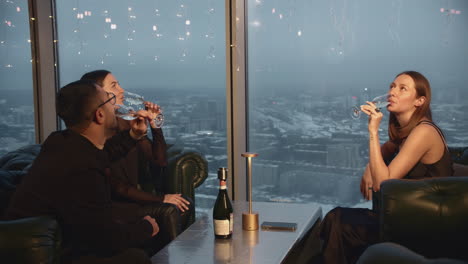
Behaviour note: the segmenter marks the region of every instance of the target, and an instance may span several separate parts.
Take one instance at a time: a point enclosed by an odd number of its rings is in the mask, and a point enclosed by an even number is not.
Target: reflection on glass
[[[381,95],[374,98],[369,102],[371,102],[375,104],[377,112],[378,111],[380,111],[386,107],[389,103],[389,94],[387,93],[382,95]],[[351,114],[352,118],[357,119],[361,116],[361,111],[360,106],[354,106],[353,105]]]
[[[137,112],[140,110],[146,110],[145,104],[145,100],[143,96],[133,93],[126,91],[124,93],[124,99],[123,104],[117,104],[116,115],[121,118],[125,120],[133,120],[138,117]],[[154,120],[156,128],[161,128],[163,124],[164,120],[164,116],[160,111],[156,116]]]
[[[359,115],[360,109],[353,113],[352,108],[372,99],[363,87],[387,87],[398,73],[407,70],[419,70],[429,76],[433,88],[432,101],[432,115],[445,131],[449,145],[468,146],[468,117],[463,116],[468,105],[466,63],[468,33],[464,10],[468,8],[468,1],[456,0],[448,2],[419,0],[411,1],[392,0],[358,1],[263,1],[249,0],[247,14],[248,80],[248,113],[249,119],[248,142],[249,150],[260,154],[253,167],[253,200],[258,201],[318,203],[323,207],[323,213],[336,206],[367,207],[371,204],[362,200],[359,190],[359,183],[368,159],[368,143],[367,122],[362,118],[355,120],[349,116]],[[383,128],[379,138],[383,140],[388,139],[387,130]],[[418,34],[429,30],[433,34]],[[382,128],[388,123],[382,120]]]
[[[164,107],[164,119],[163,133],[168,145],[176,144],[178,148],[202,153],[209,162],[209,174],[205,183],[196,189],[196,213],[206,212],[213,207],[217,192],[216,168],[227,167],[226,130],[225,47],[225,15],[224,1],[198,0],[195,4],[189,1],[129,0],[104,1],[82,0],[75,1],[56,1],[60,82],[62,86],[77,79],[85,73],[93,70],[106,69],[118,76],[122,86],[137,94],[144,95],[146,101],[156,102]]]
[[[27,5],[28,1],[0,1],[0,40],[0,146],[0,155],[1,155],[25,145],[35,143],[35,133],[33,95],[32,68],[31,63],[32,59],[31,54],[28,6]]]

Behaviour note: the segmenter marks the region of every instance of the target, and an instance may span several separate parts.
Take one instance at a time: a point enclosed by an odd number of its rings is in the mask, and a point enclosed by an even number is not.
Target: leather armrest
[[[379,213],[380,221],[380,236],[382,241],[388,241],[397,243],[407,247],[427,257],[458,257],[462,254],[468,255],[465,249],[461,249],[468,243],[468,195],[468,177],[444,177],[421,180],[389,180],[382,183],[380,192],[381,208]]]
[[[164,189],[166,193],[180,193],[184,196],[191,199],[193,208],[196,206],[195,193],[195,189],[204,182],[208,175],[208,165],[206,160],[199,152],[189,152],[181,151],[176,148],[171,148],[169,154],[169,162],[164,182]],[[187,226],[188,226],[195,222],[195,214],[191,213],[188,218]]]
[[[169,162],[164,189],[170,193],[181,193],[195,201],[194,193],[194,189],[201,185],[204,182],[208,175],[208,167],[206,159],[199,153],[195,152],[180,152],[175,155],[169,157]]]
[[[61,231],[57,222],[52,216],[40,216],[8,221],[0,221],[0,260],[4,263],[59,263],[61,243]]]

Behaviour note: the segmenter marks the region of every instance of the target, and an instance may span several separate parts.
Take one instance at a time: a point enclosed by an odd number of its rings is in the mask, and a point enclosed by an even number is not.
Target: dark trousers
[[[158,252],[161,249],[177,237],[183,230],[186,226],[189,219],[190,214],[194,212],[193,203],[188,199],[191,203],[188,210],[182,213],[175,205],[167,203],[153,203],[142,206],[140,210],[140,215],[144,216],[149,215],[153,217],[159,225],[160,229],[159,233],[148,242],[145,246],[145,251],[151,256]]]
[[[182,212],[173,204],[158,202],[147,203],[143,205],[141,204],[130,202],[113,202],[113,215],[114,219],[124,222],[133,222],[141,220],[144,216],[148,215],[154,218],[158,224],[160,230],[158,234],[152,238],[145,244],[144,249],[148,254],[150,256],[152,256],[174,239],[186,228],[191,214],[194,214],[194,210],[193,203],[190,198],[183,197],[190,202],[189,210]]]
[[[378,216],[372,211],[368,209],[358,208],[347,208],[337,207],[329,212],[325,217],[321,225],[320,234],[323,243],[322,250],[322,262],[326,264],[330,263],[339,264],[355,263],[359,257],[367,247],[378,242],[378,232],[379,228],[378,221]]]

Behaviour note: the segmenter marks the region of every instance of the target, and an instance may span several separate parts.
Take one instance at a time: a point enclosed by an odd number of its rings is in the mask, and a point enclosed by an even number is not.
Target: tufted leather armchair
[[[14,191],[16,186],[21,180],[40,151],[40,144],[36,144],[23,147],[8,153],[0,157],[0,261],[7,263],[60,263],[61,233],[60,227],[55,219],[49,216],[43,216],[27,218],[11,221],[1,221],[2,216]],[[184,150],[172,145],[168,150],[169,164],[164,179],[161,179],[162,186],[158,190],[167,193],[181,193],[195,202],[195,189],[203,183],[208,174],[208,165],[204,157],[199,153]],[[195,211],[190,217],[189,225],[195,221]]]
[[[410,263],[417,259],[422,261],[417,263],[426,263],[427,258],[438,258],[441,263],[459,263],[463,260],[468,261],[468,203],[468,153],[468,148],[449,148],[454,162],[455,177],[434,178],[421,180],[390,180],[382,182],[380,192],[374,194],[373,206],[380,216],[380,239],[382,243],[367,249],[361,257],[358,263],[391,263],[383,256],[390,255],[399,255],[398,263]]]
[[[381,191],[380,232],[381,241],[386,241],[400,244],[424,256],[431,258],[439,258],[444,257],[468,259],[468,252],[465,247],[468,243],[468,177],[445,177],[420,180],[390,180],[381,184]]]

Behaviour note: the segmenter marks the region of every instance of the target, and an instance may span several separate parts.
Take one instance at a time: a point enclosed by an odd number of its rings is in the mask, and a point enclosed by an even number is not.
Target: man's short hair
[[[82,76],[80,80],[91,80],[95,82],[101,86],[103,86],[103,82],[106,76],[111,73],[110,71],[101,69],[103,70],[97,70],[86,73]]]
[[[93,109],[96,105],[98,92],[97,85],[94,81],[88,80],[80,80],[68,84],[59,90],[56,99],[56,110],[58,115],[65,123],[68,128],[82,125],[86,122],[90,122]]]

